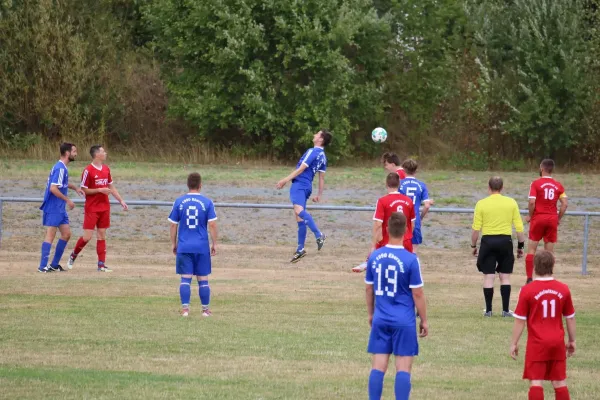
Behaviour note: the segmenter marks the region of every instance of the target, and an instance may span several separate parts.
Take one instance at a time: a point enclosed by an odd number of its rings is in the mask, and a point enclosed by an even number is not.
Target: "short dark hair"
[[[382,155],[382,163],[386,163],[385,162],[397,165],[398,166],[400,166],[400,161],[399,157],[395,153],[387,152]]]
[[[400,186],[400,182],[399,175],[396,173],[389,173],[386,178],[386,186],[390,188],[397,188]]]
[[[549,251],[545,250],[541,250],[536,252],[534,259],[534,263],[535,273],[538,276],[545,276],[552,275],[555,262],[554,255]]]
[[[75,145],[71,143],[65,142],[59,146],[61,156],[63,156],[68,152],[72,151],[72,148],[76,146]]]
[[[95,157],[95,156],[103,146],[101,145],[92,145],[89,152],[92,159],[96,158]]]
[[[391,215],[388,221],[388,227],[387,227],[389,235],[394,238],[402,238],[406,230],[407,221],[405,215],[401,212],[395,212],[391,214]]]
[[[415,173],[417,171],[418,165],[416,161],[412,159],[406,159],[402,164],[402,168],[405,170],[407,174],[411,175]]]
[[[192,190],[196,190],[200,189],[201,183],[201,176],[198,172],[193,172],[188,175],[187,182],[188,189]]]
[[[541,168],[548,173],[552,173],[555,166],[555,164],[554,160],[550,159],[543,159],[541,163]]]
[[[332,134],[326,129],[321,129],[320,132],[321,132],[321,136],[323,140],[323,147],[326,147],[331,143],[332,139]]]
[[[489,187],[492,191],[501,191],[503,188],[503,181],[501,177],[498,176],[494,176],[490,178],[488,183]]]

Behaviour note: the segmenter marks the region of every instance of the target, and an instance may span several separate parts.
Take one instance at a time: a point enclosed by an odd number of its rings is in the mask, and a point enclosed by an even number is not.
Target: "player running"
[[[428,212],[430,207],[433,203],[429,196],[427,187],[425,183],[415,178],[415,176],[418,166],[417,161],[410,159],[404,161],[402,166],[407,176],[401,180],[399,191],[412,199],[416,218],[414,224],[412,240],[412,252],[416,253],[418,247],[422,242],[421,222]],[[420,209],[421,203],[423,206],[423,210],[421,213]]]
[[[67,197],[68,189],[75,190],[81,197],[84,194],[82,190],[68,181],[68,166],[70,162],[74,161],[77,156],[77,150],[76,146],[70,143],[62,143],[60,146],[60,152],[61,156],[58,162],[52,168],[47,181],[43,202],[40,208],[43,212],[43,226],[47,227],[45,238],[41,248],[41,259],[38,272],[44,273],[56,271],[64,271],[63,267],[59,264],[71,235],[68,215],[66,209],[67,205],[71,211],[76,205]],[[57,244],[52,262],[48,264],[49,256],[52,244],[56,236],[57,230],[60,231],[61,236]]]
[[[382,160],[384,168],[387,172],[392,173],[397,173],[400,179],[406,178],[406,173],[401,165],[399,157],[395,153],[387,152],[382,155]]]
[[[372,241],[371,246],[371,252],[384,246],[388,243],[389,237],[387,230],[387,222],[393,212],[402,212],[405,216],[407,221],[407,228],[404,236],[403,245],[406,250],[412,252],[412,234],[413,224],[416,218],[414,205],[411,199],[397,190],[400,183],[399,175],[394,172],[388,174],[386,181],[386,187],[388,194],[378,199],[373,219]],[[352,269],[353,272],[363,272],[366,268],[368,263],[364,262]]]
[[[525,222],[530,222],[528,252],[526,259],[526,267],[527,283],[531,282],[533,273],[534,264],[533,260],[539,243],[543,238],[544,242],[544,249],[552,252],[557,239],[558,226],[567,209],[568,205],[567,195],[561,183],[553,179],[551,175],[555,166],[554,160],[549,159],[544,159],[540,165],[540,178],[534,181],[530,187],[528,208],[530,213]],[[560,211],[557,216],[557,201],[561,203]]]
[[[84,219],[83,226],[84,232],[83,236],[78,239],[74,250],[71,254],[68,263],[68,268],[71,269],[77,257],[86,245],[91,239],[94,231],[97,227],[97,240],[98,272],[113,272],[105,265],[106,253],[106,231],[110,226],[110,206],[108,194],[112,194],[115,199],[121,204],[123,210],[127,211],[128,207],[114,186],[109,167],[104,164],[107,157],[107,153],[101,145],[95,145],[90,148],[90,154],[93,162],[85,168],[82,174],[81,186],[86,196],[84,211]]]
[[[291,260],[292,263],[296,263],[307,254],[304,248],[308,226],[315,235],[318,250],[322,249],[326,237],[318,228],[312,217],[306,210],[306,204],[312,192],[312,186],[315,175],[319,172],[319,179],[318,192],[317,196],[312,199],[313,202],[319,202],[323,194],[327,164],[324,148],[328,146],[332,139],[331,133],[324,129],[322,129],[314,135],[313,140],[314,147],[306,151],[299,161],[295,170],[285,178],[279,181],[276,185],[277,189],[282,189],[290,180],[292,183],[290,190],[290,199],[293,205],[295,215],[298,227],[298,244],[297,249]]]
[[[176,199],[168,219],[171,223],[170,234],[173,253],[176,257],[176,273],[181,276],[180,287],[180,297],[182,305],[181,315],[186,318],[189,314],[192,276],[196,276],[198,284],[203,318],[212,316],[209,306],[210,302],[210,289],[207,276],[211,274],[211,256],[215,256],[217,251],[217,227],[216,222],[217,218],[213,202],[206,197],[200,194],[201,186],[201,176],[197,173],[190,173],[187,180],[188,193]]]
[[[367,351],[373,354],[371,371],[368,384],[369,400],[380,399],[382,395],[384,376],[387,369],[390,355],[394,354],[396,367],[395,390],[396,399],[408,400],[411,389],[411,370],[414,356],[418,355],[419,349],[416,328],[415,305],[420,317],[419,336],[424,337],[428,335],[428,327],[425,296],[423,289],[423,282],[418,258],[402,247],[403,239],[407,224],[404,214],[397,212],[392,214],[386,224],[390,239],[387,245],[373,252],[369,257],[365,280],[367,309],[371,331]]]
[[[576,329],[575,314],[570,291],[567,285],[554,279],[552,275],[555,262],[553,254],[545,249],[536,253],[534,260],[536,279],[521,289],[516,309],[514,313],[515,320],[510,350],[511,357],[516,360],[518,356],[519,348],[518,342],[527,324],[528,335],[523,379],[530,379],[529,400],[544,400],[543,381],[551,381],[555,391],[555,400],[569,400],[570,396],[566,381],[566,358],[571,356],[576,352],[575,335]],[[565,347],[562,317],[565,317],[568,334],[568,343]]]

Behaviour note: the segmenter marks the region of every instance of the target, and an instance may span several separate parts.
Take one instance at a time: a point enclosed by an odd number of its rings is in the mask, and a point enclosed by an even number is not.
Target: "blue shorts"
[[[423,239],[422,237],[421,228],[420,226],[413,228],[413,233],[412,244],[414,244],[418,245],[422,244]]]
[[[417,356],[419,349],[416,328],[415,326],[396,327],[387,325],[373,324],[370,335],[367,351],[373,354],[393,354],[396,356]]]
[[[176,257],[176,273],[182,275],[207,276],[211,274],[211,257],[209,253],[178,253]]]
[[[290,191],[290,199],[293,205],[299,205],[306,209],[306,205],[307,201],[310,197],[312,190],[311,188],[302,188],[296,185],[292,184]]]
[[[43,226],[50,227],[58,227],[61,225],[69,225],[69,218],[67,212],[57,213],[49,213],[43,212]]]

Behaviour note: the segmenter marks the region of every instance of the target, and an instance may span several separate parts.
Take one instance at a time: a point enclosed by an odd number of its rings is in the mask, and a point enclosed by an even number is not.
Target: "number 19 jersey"
[[[371,253],[367,262],[365,283],[374,286],[375,306],[373,321],[373,325],[378,324],[397,327],[406,326],[416,326],[415,307],[412,290],[423,286],[419,261],[417,256],[401,247],[389,244]]]
[[[178,242],[177,253],[196,253],[205,254],[210,252],[208,229],[208,222],[213,221],[217,219],[213,202],[206,197],[198,193],[189,193],[176,199],[169,217],[169,221],[178,225]]]

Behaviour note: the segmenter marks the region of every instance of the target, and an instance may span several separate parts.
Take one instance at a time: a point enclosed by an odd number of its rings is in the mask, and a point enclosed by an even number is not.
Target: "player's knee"
[[[61,239],[64,241],[69,241],[71,237],[71,232],[66,232],[68,233],[65,233],[61,235]]]
[[[554,388],[558,388],[567,386],[566,380],[562,380],[560,381],[551,381],[552,384]]]

